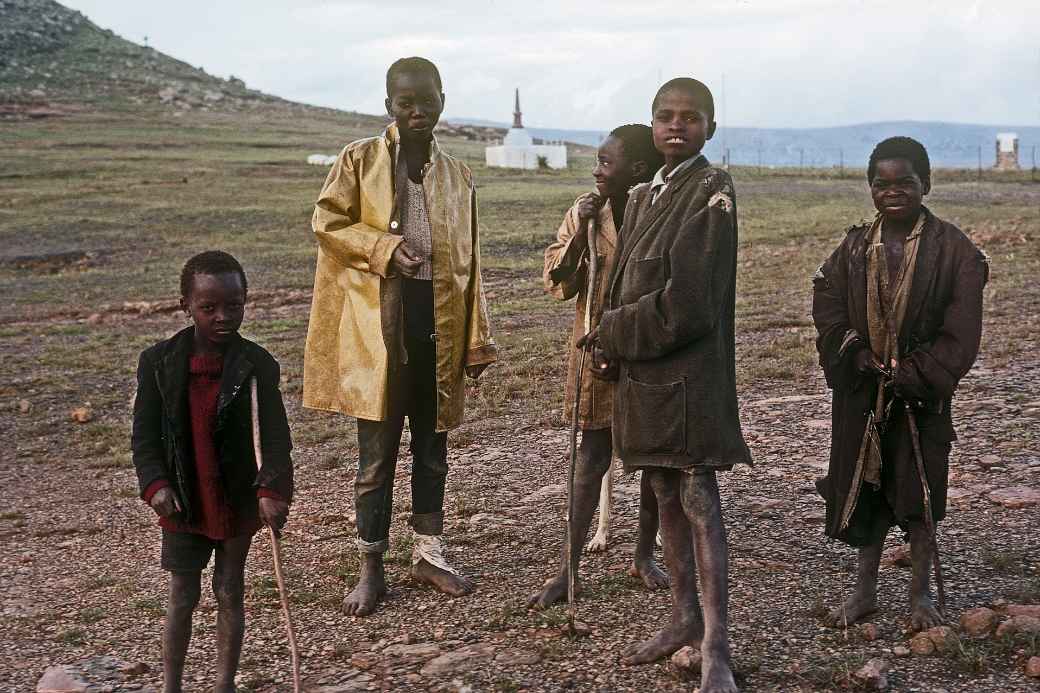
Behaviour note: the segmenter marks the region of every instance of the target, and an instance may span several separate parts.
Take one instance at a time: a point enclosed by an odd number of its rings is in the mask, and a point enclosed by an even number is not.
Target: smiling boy
[[[880,142],[869,158],[867,177],[877,214],[872,222],[850,227],[843,241],[813,276],[813,316],[821,365],[833,394],[831,448],[828,475],[816,484],[826,503],[826,535],[860,548],[856,591],[824,619],[829,626],[850,624],[876,610],[878,569],[885,537],[894,524],[909,534],[911,549],[910,627],[917,631],[943,622],[928,593],[934,548],[931,526],[945,517],[948,459],[954,435],[950,405],[956,386],[977,357],[981,334],[983,289],[989,275],[986,256],[955,226],[936,217],[922,203],[931,188],[929,157],[923,145],[908,137],[895,137]],[[932,523],[925,514],[925,487],[931,500]]]
[[[319,248],[304,367],[304,407],[342,412],[357,418],[359,461],[354,487],[361,569],[358,583],[342,602],[347,615],[368,616],[387,592],[382,555],[388,550],[395,470],[405,417],[410,429],[413,550],[411,576],[455,597],[470,593],[475,587],[445,560],[441,543],[447,462],[447,431],[463,423],[464,373],[475,379],[496,357],[481,281],[475,192],[469,168],[440,149],[433,133],[445,100],[438,69],[428,60],[414,57],[398,60],[387,70],[385,106],[394,121],[381,136],[355,141],[344,149],[331,169],[315,207],[312,224]]]
[[[627,471],[642,470],[656,494],[673,603],[671,623],[648,641],[630,648],[625,661],[638,664],[662,658],[687,645],[701,648],[703,693],[735,692],[728,636],[727,542],[715,472],[752,460],[739,423],[735,382],[734,331],[737,223],[733,184],[727,173],[710,165],[700,151],[715,130],[713,97],[707,87],[696,79],[676,78],[662,85],[652,103],[653,140],[666,161],[651,183],[633,189],[627,206],[615,267],[608,290],[608,306],[593,337],[595,367],[604,376],[617,368],[618,379],[613,416],[614,446]],[[698,577],[704,598],[702,611],[697,589]]]

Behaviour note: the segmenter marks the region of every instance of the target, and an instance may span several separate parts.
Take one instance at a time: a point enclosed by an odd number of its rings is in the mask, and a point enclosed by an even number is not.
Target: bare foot
[[[545,609],[558,602],[565,601],[567,597],[567,575],[563,574],[547,580],[540,591],[532,594],[527,603],[528,608],[533,608],[539,610]]]
[[[475,584],[466,578],[449,572],[432,565],[423,558],[418,563],[412,564],[411,574],[414,579],[429,585],[442,592],[454,597],[458,597],[470,594],[475,590]]]
[[[944,624],[944,619],[935,607],[929,596],[924,595],[912,599],[910,619],[910,626],[912,631],[922,631]]]
[[[666,589],[669,585],[669,578],[652,559],[648,560],[636,560],[628,571],[629,576],[640,578],[646,587],[651,590]]]
[[[706,648],[702,653],[700,693],[738,693],[739,690],[733,676],[731,660],[728,651],[714,651],[710,648]]]
[[[607,548],[609,540],[609,533],[598,530],[592,539],[588,543],[585,550],[590,553],[597,553],[605,551]]]
[[[825,626],[835,628],[840,628],[853,624],[859,620],[877,611],[876,596],[868,596],[855,593],[847,599],[843,605],[831,611],[822,619]]]
[[[387,591],[382,556],[381,554],[367,554],[362,556],[362,566],[359,580],[354,589],[344,598],[341,609],[346,615],[363,617],[373,613],[377,604],[385,595]]]
[[[623,651],[623,663],[631,665],[638,664],[650,663],[671,655],[686,645],[690,645],[696,648],[700,647],[702,634],[701,630],[692,625],[685,628],[669,626],[661,630],[652,639],[630,646]]]

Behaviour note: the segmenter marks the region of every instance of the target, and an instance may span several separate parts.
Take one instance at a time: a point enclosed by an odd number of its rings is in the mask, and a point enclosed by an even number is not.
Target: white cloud
[[[907,0],[721,0],[711,3],[646,1],[597,3],[541,0],[462,2],[300,0],[294,3],[257,0],[182,0],[176,4],[125,0],[70,0],[67,4],[132,41],[148,35],[152,46],[218,75],[236,74],[254,87],[289,98],[359,111],[382,112],[384,70],[394,58],[416,53],[429,57],[440,66],[448,96],[447,115],[510,120],[513,87],[520,87],[526,122],[544,126],[598,129],[647,119],[650,100],[659,81],[682,73],[697,76],[712,86],[721,107],[723,73],[727,84],[722,121],[731,125],[803,127],[898,119],[1025,124],[1040,123],[1040,15],[1033,0],[920,2]]]

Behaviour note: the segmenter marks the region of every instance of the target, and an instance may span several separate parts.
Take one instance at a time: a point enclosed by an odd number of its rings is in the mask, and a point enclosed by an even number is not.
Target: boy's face
[[[385,102],[388,114],[394,118],[403,139],[420,142],[429,140],[443,110],[444,104],[444,94],[439,90],[433,77],[424,73],[404,72],[396,76],[392,83],[391,91]]]
[[[640,165],[645,170],[646,162],[632,162],[626,154],[622,140],[615,137],[608,137],[598,148],[597,163],[593,170],[597,191],[602,197],[611,197],[627,191],[636,181]]]
[[[191,317],[195,326],[195,337],[196,345],[205,349],[218,350],[235,336],[241,325],[244,317],[245,292],[241,278],[237,272],[228,272],[215,275],[209,274],[195,274],[192,279],[192,284],[189,296],[181,298],[181,306]]]
[[[872,198],[876,209],[886,218],[903,221],[908,220],[916,220],[920,212],[924,195],[928,194],[930,187],[930,181],[921,179],[914,170],[911,162],[905,159],[885,159],[877,162],[875,173],[870,185]]]
[[[670,90],[660,95],[654,112],[652,125],[654,145],[662,154],[669,169],[686,160],[700,153],[706,141],[714,135],[716,125],[714,121],[710,122],[703,106],[691,95],[682,90]]]

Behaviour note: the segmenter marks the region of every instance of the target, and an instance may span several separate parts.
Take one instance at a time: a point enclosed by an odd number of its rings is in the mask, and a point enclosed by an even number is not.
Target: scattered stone
[[[872,690],[884,690],[888,688],[888,682],[887,678],[888,664],[886,660],[879,658],[870,659],[863,667],[862,667],[853,674],[853,678],[863,686]]]
[[[143,662],[136,662],[134,663],[126,663],[120,667],[120,671],[127,676],[136,676],[144,674],[150,671],[150,668],[148,664]]]
[[[1010,616],[1028,616],[1040,619],[1040,605],[1007,605],[1005,608],[1005,612]]]
[[[355,667],[362,670],[367,670],[375,666],[379,663],[380,657],[378,654],[371,652],[357,652],[351,656],[350,663]]]
[[[575,620],[573,626],[573,630],[571,630],[570,625],[565,623],[561,629],[562,634],[573,637],[586,637],[592,634],[592,629],[589,625],[583,622]]]
[[[926,633],[917,633],[910,641],[910,649],[913,654],[919,656],[929,656],[935,653],[936,647],[931,638]]]
[[[910,545],[907,543],[887,550],[883,553],[881,564],[892,567],[909,568],[911,566]]]
[[[975,637],[984,636],[988,635],[996,625],[998,618],[998,614],[994,611],[986,607],[979,607],[970,609],[962,614],[959,621],[960,627],[967,635]]]
[[[85,693],[90,686],[89,682],[66,666],[52,666],[47,668],[36,686],[36,693]]]
[[[956,487],[950,487],[947,493],[947,499],[950,504],[958,506],[968,505],[977,496],[977,492],[969,489]]]
[[[1032,656],[1026,662],[1024,670],[1025,675],[1032,678],[1040,678],[1040,656]]]
[[[1003,460],[999,456],[990,454],[992,455],[984,455],[978,459],[978,463],[984,470],[989,470],[995,467],[1000,467],[1004,466]]]
[[[100,324],[103,320],[103,317],[101,313],[93,313],[86,318],[86,323],[92,325]]]
[[[493,657],[495,649],[494,645],[490,643],[476,643],[440,655],[428,662],[419,672],[425,677],[440,676],[470,670]]]
[[[922,634],[929,638],[935,647],[935,650],[940,653],[944,653],[957,646],[959,639],[956,633],[951,627],[943,625],[926,630]]]
[[[995,490],[987,494],[990,500],[1001,505],[1006,508],[1011,509],[1018,509],[1032,506],[1040,504],[1040,489],[1027,486],[1019,485]]]
[[[87,423],[93,419],[93,411],[88,407],[84,406],[75,408],[69,413],[72,420],[78,423]]]
[[[893,655],[896,657],[901,658],[909,657],[911,654],[911,649],[905,646],[900,645],[892,648]]]
[[[509,665],[533,665],[541,662],[541,656],[537,651],[522,649],[503,650],[494,656],[494,662]]]
[[[391,645],[383,651],[384,656],[396,658],[406,663],[425,662],[436,657],[441,654],[440,646],[434,643],[421,643],[411,644],[404,643]]]
[[[875,623],[862,623],[857,628],[864,641],[871,642],[877,640],[879,636],[879,632]]]
[[[24,413],[28,413],[32,410],[32,405],[30,401],[25,399],[21,399],[18,404],[19,411],[24,414]]]
[[[700,672],[702,660],[700,649],[687,645],[674,653],[671,658],[672,665],[683,673],[694,674]]]
[[[1013,616],[999,625],[996,631],[996,637],[1001,639],[1019,634],[1040,634],[1040,618],[1024,615]]]

